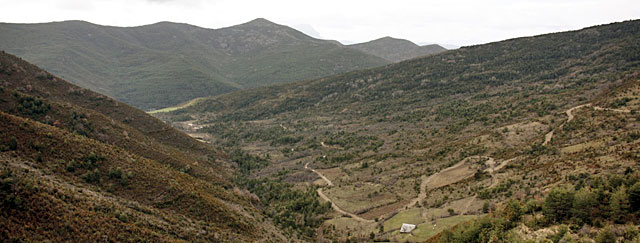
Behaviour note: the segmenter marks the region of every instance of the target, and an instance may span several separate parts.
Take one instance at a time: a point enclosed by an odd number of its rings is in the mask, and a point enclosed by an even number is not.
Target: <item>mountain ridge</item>
[[[393,62],[397,62],[428,55],[438,54],[447,50],[447,49],[437,44],[433,44],[420,46],[408,40],[395,38],[388,36],[366,42],[349,45],[351,47]]]
[[[257,202],[249,195],[233,188],[232,177],[233,169],[226,153],[196,140],[137,109],[108,97],[74,85],[21,59],[0,51],[0,119],[2,136],[0,140],[0,194],[2,198],[0,220],[3,229],[0,234],[3,238],[27,241],[53,240],[58,241],[78,239],[93,241],[109,239],[115,241],[142,241],[151,239],[163,242],[188,241],[218,241],[270,239],[275,242],[284,239],[283,232],[275,228],[253,205]],[[264,222],[259,224],[249,223],[256,220]]]
[[[218,94],[239,89],[320,77],[352,70],[384,65],[389,62],[381,58],[339,45],[334,42],[312,38],[292,28],[262,19],[258,19],[243,24],[217,29],[209,29],[187,24],[165,22],[133,27],[122,27],[104,26],[82,21],[70,21],[39,24],[0,24],[0,48],[24,58],[83,87],[92,89],[143,109],[156,109],[178,104],[194,98]]]

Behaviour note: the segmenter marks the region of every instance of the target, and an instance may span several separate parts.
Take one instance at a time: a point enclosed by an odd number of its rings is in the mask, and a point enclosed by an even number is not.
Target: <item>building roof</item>
[[[400,229],[400,232],[403,233],[410,233],[412,231],[416,228],[416,225],[412,224],[409,224],[403,223]]]

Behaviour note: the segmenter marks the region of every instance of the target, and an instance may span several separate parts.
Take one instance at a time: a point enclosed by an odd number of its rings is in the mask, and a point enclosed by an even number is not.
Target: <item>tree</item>
[[[573,206],[571,212],[574,217],[580,220],[585,223],[590,223],[596,209],[599,204],[597,199],[597,195],[587,188],[582,188],[576,192],[574,197]]]
[[[629,193],[629,201],[631,209],[632,210],[635,212],[636,211],[640,210],[640,182],[637,182],[630,188]]]
[[[503,212],[504,217],[508,222],[513,224],[514,223],[520,221],[523,211],[521,206],[519,202],[515,200],[511,199],[507,202]]]
[[[488,213],[490,209],[490,205],[488,201],[485,201],[482,208],[483,213]]]
[[[568,219],[571,215],[571,211],[573,204],[575,194],[572,188],[564,186],[557,186],[552,189],[545,199],[543,206],[543,215],[550,220],[555,222],[559,222]]]
[[[609,203],[609,207],[611,219],[612,219],[617,223],[624,223],[625,221],[626,215],[629,211],[629,197],[626,191],[626,186],[620,186],[611,196]]]

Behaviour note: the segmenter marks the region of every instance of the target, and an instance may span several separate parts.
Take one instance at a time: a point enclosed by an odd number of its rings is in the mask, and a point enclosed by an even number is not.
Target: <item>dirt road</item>
[[[458,163],[452,166],[442,170],[428,177],[424,176],[420,186],[420,192],[418,196],[409,202],[406,206],[406,208],[410,208],[414,206],[425,199],[428,191],[452,184],[470,177],[474,175],[475,171],[470,169],[466,170],[464,166],[469,159],[476,159],[481,158],[488,159],[485,163],[490,167],[484,170],[484,171],[491,174],[492,178],[492,183],[491,187],[495,186],[499,181],[495,179],[494,172],[504,168],[507,164],[517,158],[506,159],[498,164],[494,158],[486,156],[471,156],[462,160]]]
[[[417,197],[411,200],[406,206],[408,208],[415,206],[415,204],[420,202],[427,198],[427,191],[451,184],[466,178],[468,177],[467,173],[463,173],[463,176],[459,177],[451,177],[448,172],[450,172],[462,169],[468,159],[479,157],[477,156],[473,156],[464,159],[452,166],[442,170],[429,176],[422,176],[422,181],[420,185],[420,191]],[[430,183],[431,187],[427,188]]]
[[[594,110],[603,111],[609,111],[626,113],[630,113],[631,111],[632,110],[622,109],[605,108],[597,106],[592,106],[591,102],[586,104],[580,105],[571,108],[566,111],[567,119],[559,128],[562,129],[564,126],[566,124],[574,119],[573,111],[585,107],[593,107]],[[554,133],[554,130],[553,130],[546,134],[545,135],[545,139],[542,145],[546,145],[550,142],[553,137]]]
[[[334,184],[326,177],[325,176],[314,169],[308,167],[308,166],[310,162],[307,162],[304,167],[306,169],[310,170],[315,173],[325,181],[328,185],[329,186],[334,186]]]
[[[346,215],[360,222],[371,223],[375,221],[373,220],[369,220],[362,218],[355,214],[346,211],[342,209],[338,206],[328,197],[323,193],[322,188],[317,188],[317,192],[320,197],[326,201],[330,202],[333,209],[343,215]],[[308,166],[310,162],[307,162],[304,167],[306,169],[310,170],[315,173],[325,181],[330,187],[334,186],[334,184],[325,176],[319,172],[314,169],[308,167]]]
[[[338,206],[328,197],[323,193],[322,188],[317,188],[317,192],[320,197],[326,201],[330,202],[333,209],[343,215],[346,215],[352,218],[357,221],[367,223],[371,223],[376,221],[373,220],[369,220],[359,217],[359,216],[349,212],[347,212]]]

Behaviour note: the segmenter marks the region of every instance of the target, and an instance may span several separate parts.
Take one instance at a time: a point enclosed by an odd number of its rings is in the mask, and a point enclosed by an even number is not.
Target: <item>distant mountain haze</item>
[[[164,22],[136,27],[123,27],[103,26],[81,21],[70,21],[34,24],[0,24],[0,49],[17,55],[77,85],[105,94],[142,109],[151,110],[179,104],[194,98],[215,95],[241,89],[322,77],[355,70],[371,68],[414,57],[406,53],[423,55],[445,50],[440,47],[419,47],[409,41],[375,41],[352,46],[345,46],[336,41],[316,39],[294,29],[259,18],[244,24],[218,29],[208,29],[186,24]],[[414,51],[418,49],[435,49],[436,51]],[[402,53],[392,53],[397,50]]]
[[[388,37],[384,37],[373,41],[351,45],[349,46],[367,53],[380,57],[392,62],[397,62],[418,57],[434,54],[437,54],[445,51],[448,49],[436,44],[420,46],[413,43],[407,40]]]

